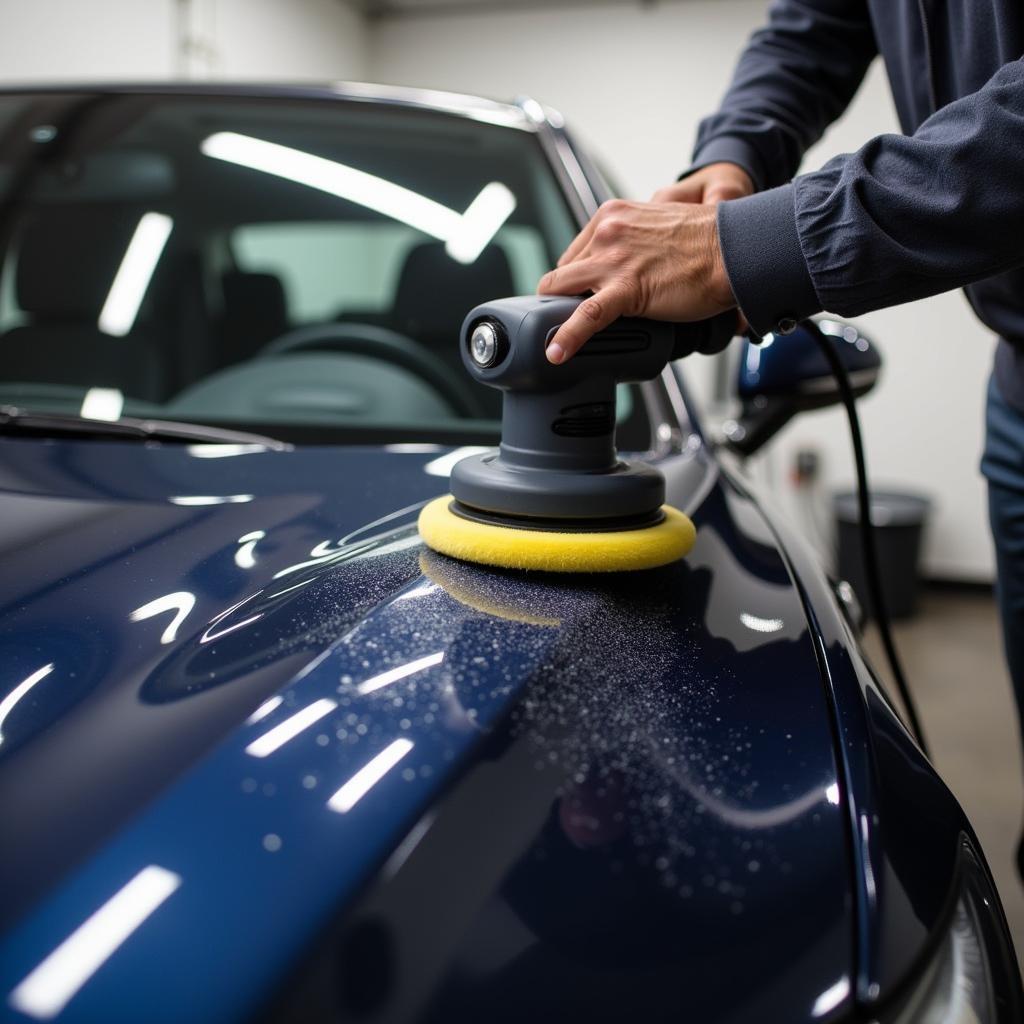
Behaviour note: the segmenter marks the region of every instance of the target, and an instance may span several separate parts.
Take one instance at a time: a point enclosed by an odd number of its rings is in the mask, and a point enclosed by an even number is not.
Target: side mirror
[[[745,457],[758,450],[798,413],[838,404],[841,400],[838,386],[820,346],[822,340],[836,348],[848,373],[854,394],[859,397],[870,391],[878,379],[882,363],[878,350],[855,326],[840,321],[823,319],[802,321],[789,335],[767,334],[759,345],[745,339],[740,355],[737,390],[743,408],[739,417],[725,426],[726,438],[731,447]]]

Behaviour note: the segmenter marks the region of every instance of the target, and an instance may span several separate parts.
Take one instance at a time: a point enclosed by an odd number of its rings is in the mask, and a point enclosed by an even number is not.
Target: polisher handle
[[[531,295],[500,299],[477,306],[464,320],[460,342],[463,361],[470,374],[481,382],[508,392],[556,393],[598,380],[615,383],[649,380],[657,376],[669,360],[697,352],[708,354],[722,350],[736,333],[737,321],[735,311],[728,311],[712,319],[698,323],[676,324],[644,318],[621,318],[593,336],[573,359],[557,366],[546,361],[545,347],[558,328],[568,319],[584,299],[580,297]],[[494,333],[493,358],[483,363],[474,353],[474,332],[481,326]]]
[[[676,324],[676,335],[670,359],[673,361],[695,353],[710,355],[723,351],[738,333],[739,322],[736,310],[728,310],[710,319],[691,323]]]

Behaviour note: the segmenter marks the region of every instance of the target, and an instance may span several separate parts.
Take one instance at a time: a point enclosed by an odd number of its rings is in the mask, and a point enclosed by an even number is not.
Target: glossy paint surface
[[[976,852],[981,849],[961,808],[914,742],[861,653],[850,628],[837,607],[821,569],[785,523],[775,519],[772,527],[778,531],[799,581],[837,715],[841,772],[844,778],[858,901],[857,997],[863,1004],[874,1004],[891,994],[920,960],[923,948],[945,921],[958,885],[958,847],[964,836]],[[1001,908],[993,899],[992,925],[1012,950]]]
[[[178,885],[69,996],[61,1019],[242,1020],[272,999],[407,841],[431,835],[423,820],[482,772],[498,772],[493,798],[461,833],[462,859],[474,850],[501,867],[463,893],[459,870],[439,873],[437,899],[464,907],[462,925],[417,999],[472,1017],[490,997],[487,976],[466,988],[461,958],[495,902],[513,905],[541,974],[569,953],[608,980],[606,991],[573,984],[560,993],[567,1010],[600,999],[610,1014],[646,997],[655,1016],[698,1004],[724,1021],[758,1010],[792,1020],[821,1018],[848,1002],[854,933],[844,811],[833,754],[828,703],[797,593],[755,507],[721,484],[699,451],[665,462],[671,498],[696,516],[700,541],[687,562],[656,572],[601,580],[528,577],[468,567],[425,553],[412,527],[416,504],[445,489],[446,479],[423,471],[438,453],[325,449],[276,453],[75,442],[5,441],[0,456],[6,574],[2,582],[5,695],[46,664],[54,668],[19,699],[4,721],[0,784],[5,816],[25,841],[5,847],[4,880],[23,879],[0,956],[6,1013],[16,1014],[11,997],[77,928],[148,867],[172,874]],[[764,984],[738,987],[711,967],[738,949],[763,958]],[[494,994],[508,976],[493,973]]]

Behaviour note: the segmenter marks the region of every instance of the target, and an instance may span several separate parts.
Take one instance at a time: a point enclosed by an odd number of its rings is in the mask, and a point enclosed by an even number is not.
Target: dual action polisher
[[[665,504],[665,480],[657,468],[619,460],[615,446],[615,400],[617,383],[646,381],[657,377],[669,361],[696,352],[709,354],[723,350],[735,333],[738,318],[733,310],[701,323],[673,324],[638,318],[622,318],[594,336],[571,361],[557,365],[547,362],[545,346],[583,300],[578,297],[520,296],[477,305],[464,321],[460,336],[461,355],[468,372],[481,383],[500,389],[504,397],[500,449],[457,462],[450,477],[451,494],[431,502],[420,512],[419,532],[428,546],[445,555],[486,565],[557,572],[602,572],[654,568],[685,556],[696,538],[693,524],[683,513]]]

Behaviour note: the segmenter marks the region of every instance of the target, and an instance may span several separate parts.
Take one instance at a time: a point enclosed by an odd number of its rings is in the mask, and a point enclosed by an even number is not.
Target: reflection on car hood
[[[757,510],[721,485],[695,455],[670,482],[702,477],[698,547],[687,562],[650,573],[562,579],[464,566],[424,551],[413,527],[418,506],[445,489],[448,459],[424,450],[314,449],[269,453],[256,445],[171,447],[0,441],[0,702],[0,800],[8,836],[0,857],[5,894],[4,992],[31,1004],[33,970],[88,916],[127,885],[171,879],[147,923],[126,937],[112,960],[65,992],[67,1019],[236,1020],[259,1008],[329,923],[343,916],[386,862],[397,872],[436,819],[459,814],[461,794],[485,768],[493,793],[485,821],[476,818],[433,890],[462,885],[459,858],[498,866],[473,900],[423,991],[403,994],[409,1010],[481,1015],[523,964],[521,955],[467,973],[462,962],[497,904],[513,910],[536,978],[569,955],[575,965],[554,1004],[568,1015],[596,1001],[608,1015],[644,991],[648,1019],[697,1006],[701,1019],[810,1019],[828,1014],[849,999],[850,939],[848,868],[828,712],[799,602],[777,551],[753,527]],[[736,957],[751,988],[738,990],[729,960]]]

